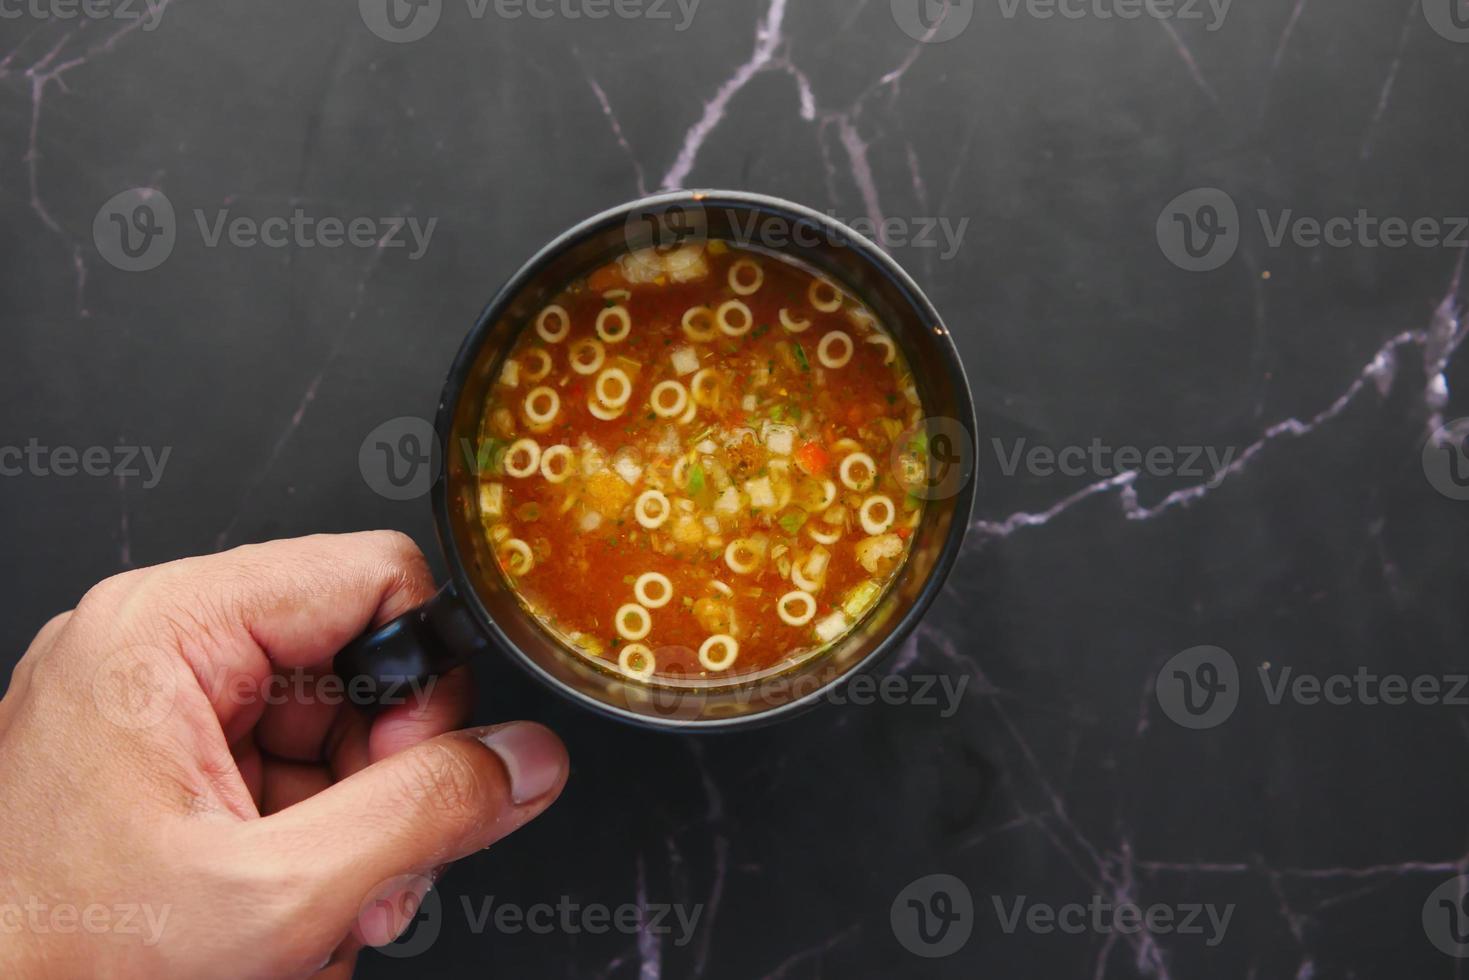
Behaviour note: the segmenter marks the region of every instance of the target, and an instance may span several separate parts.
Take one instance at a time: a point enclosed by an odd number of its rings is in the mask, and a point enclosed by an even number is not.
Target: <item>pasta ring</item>
[[[804,332],[812,325],[812,321],[808,319],[798,319],[793,317],[788,309],[783,308],[778,312],[779,320],[783,328],[792,333],[797,333]]]
[[[740,300],[729,300],[719,306],[715,313],[715,323],[719,330],[726,335],[732,337],[742,336],[749,332],[754,324],[754,319],[749,307]],[[743,325],[737,324],[730,321],[729,316],[732,313],[738,314],[743,321]]]
[[[539,444],[534,439],[522,438],[509,446],[502,459],[502,466],[506,474],[515,478],[525,478],[535,473],[540,465],[541,452]],[[527,460],[526,466],[515,465],[515,459],[523,454]]]
[[[713,671],[725,671],[734,664],[738,656],[739,644],[735,638],[726,634],[716,634],[706,639],[699,649],[699,661],[707,669]],[[716,657],[714,651],[716,647],[722,649],[726,654],[722,657]]]
[[[553,304],[544,308],[537,317],[535,325],[536,331],[545,342],[554,344],[564,340],[569,333],[571,326],[571,318],[565,308],[558,305]],[[553,316],[559,321],[559,329],[554,329],[548,324]]]
[[[523,358],[535,358],[539,363],[539,367],[534,372],[522,366],[521,374],[526,380],[532,382],[540,381],[549,374],[553,366],[553,360],[550,354],[544,348],[534,347],[525,351]]]
[[[634,594],[640,604],[648,609],[654,609],[661,608],[671,602],[674,596],[674,590],[671,582],[667,576],[657,572],[647,572],[638,577],[634,585]],[[662,592],[661,598],[648,597],[647,589],[650,584],[658,586]]]
[[[751,295],[758,291],[763,284],[765,277],[764,271],[759,264],[749,259],[740,259],[731,266],[728,275],[728,282],[731,289],[738,295],[744,296]],[[747,269],[754,271],[754,281],[746,282],[741,279],[740,273]]]
[[[597,399],[606,407],[610,409],[619,409],[625,406],[631,398],[633,387],[631,380],[623,369],[616,367],[611,367],[603,370],[597,377],[594,388]],[[607,395],[605,388],[608,382],[616,380],[621,388],[615,398]]]
[[[603,421],[615,420],[623,415],[626,405],[614,409],[610,409],[601,404],[594,394],[588,397],[587,410],[596,418]]]
[[[525,417],[534,425],[546,425],[554,420],[560,409],[560,398],[558,393],[548,386],[539,386],[528,393],[523,403]],[[550,405],[544,412],[533,408],[537,403],[545,403]]]
[[[661,527],[671,516],[672,508],[666,495],[655,489],[649,489],[640,494],[634,505],[634,516],[638,523],[645,528],[652,530]],[[655,512],[649,512],[650,504],[656,508]]]
[[[598,336],[605,342],[610,344],[623,342],[629,336],[632,328],[631,316],[626,307],[619,305],[605,308],[598,314],[595,327]],[[620,324],[620,330],[614,331],[608,328],[608,322],[614,319],[618,320]]]
[[[891,499],[884,495],[876,494],[864,499],[859,511],[860,521],[864,531],[870,535],[878,535],[887,531],[892,525],[896,518],[896,510]],[[877,507],[885,508],[885,517],[879,520],[872,512]]]
[[[546,449],[541,453],[540,464],[540,472],[547,481],[553,484],[559,484],[564,482],[572,475],[574,455],[572,450],[567,445],[554,445]],[[553,464],[553,460],[565,460],[564,464],[558,472]]]
[[[509,573],[515,575],[525,575],[534,568],[534,559],[532,549],[524,540],[517,538],[512,538],[503,542],[498,550],[502,567]],[[506,556],[507,551],[511,556]]]
[[[844,485],[852,490],[861,492],[870,489],[875,482],[877,472],[876,465],[871,456],[863,452],[854,452],[845,457],[842,461],[839,468],[839,474]],[[854,465],[864,466],[868,474],[864,480],[857,480],[851,472]]]
[[[810,593],[800,590],[794,590],[782,596],[777,602],[777,612],[782,621],[792,626],[804,626],[814,618],[817,610],[817,604],[815,599]],[[793,613],[788,610],[788,605],[794,601],[804,605],[804,611],[800,613]]]
[[[825,367],[835,369],[844,367],[851,361],[854,351],[854,345],[850,336],[842,331],[831,331],[824,335],[818,345],[817,354],[819,362]],[[844,352],[840,355],[833,355],[829,349],[833,344],[841,344],[844,348]]]
[[[644,607],[635,603],[628,603],[619,608],[614,617],[614,625],[619,636],[631,641],[643,640],[651,631],[652,623],[650,614]],[[637,625],[628,625],[628,618],[638,620]]]
[[[812,307],[821,312],[829,313],[837,311],[842,305],[843,298],[840,290],[829,280],[822,278],[814,278],[808,287],[808,299]]]
[[[713,321],[712,311],[706,306],[696,306],[685,311],[682,320],[682,328],[686,336],[696,342],[707,342],[713,340],[716,333]],[[698,323],[701,319],[703,324]]]
[[[591,338],[582,338],[571,344],[568,353],[569,364],[574,372],[580,375],[592,375],[601,369],[605,361],[605,348],[601,341]],[[585,360],[581,353],[586,351],[590,351],[593,359],[589,361]]]
[[[618,664],[623,673],[637,680],[646,680],[652,677],[656,670],[656,662],[652,650],[642,643],[629,643],[620,650],[618,657]],[[641,659],[641,666],[635,666],[634,657]]]
[[[682,414],[689,405],[689,392],[679,381],[665,380],[656,385],[650,394],[649,403],[653,412],[661,418],[671,418]],[[667,404],[664,393],[672,393],[675,400],[671,405]]]

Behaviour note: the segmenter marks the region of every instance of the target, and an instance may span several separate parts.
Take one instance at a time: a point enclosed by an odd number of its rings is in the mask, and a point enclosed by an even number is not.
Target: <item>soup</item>
[[[576,653],[635,680],[700,679],[717,682],[782,668],[820,654],[850,632],[877,603],[904,564],[924,503],[911,492],[927,472],[926,445],[917,426],[923,414],[911,372],[892,337],[865,306],[841,286],[785,258],[719,241],[628,253],[570,284],[526,324],[504,360],[484,410],[477,456],[480,518],[502,570],[530,614]]]

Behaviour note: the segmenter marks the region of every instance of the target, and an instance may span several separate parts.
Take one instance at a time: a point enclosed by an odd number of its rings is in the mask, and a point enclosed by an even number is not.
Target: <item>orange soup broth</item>
[[[830,644],[814,631],[868,583],[844,631],[849,631],[892,580],[906,556],[922,505],[905,488],[890,462],[920,412],[910,372],[895,345],[867,339],[884,333],[862,304],[842,289],[842,308],[828,313],[815,309],[808,291],[813,275],[791,261],[714,242],[704,253],[707,275],[684,283],[662,274],[649,282],[629,282],[628,256],[574,282],[553,301],[570,315],[569,334],[550,344],[528,323],[509,354],[517,375],[513,388],[503,374],[486,407],[481,443],[481,483],[502,485],[499,514],[482,516],[505,571],[530,611],[579,653],[617,671],[619,650],[640,641],[654,653],[657,677],[721,681],[794,662]],[[599,374],[578,374],[569,365],[574,343],[596,338],[598,314],[620,304],[633,324],[625,341],[606,344],[603,368],[622,366],[634,386],[620,417],[599,420],[588,407]],[[693,375],[678,373],[673,354],[690,349],[718,377],[691,421],[659,417],[648,403],[655,384],[672,379],[688,387]],[[791,564],[810,560],[814,531],[841,536],[831,545],[812,616],[800,627],[781,620],[775,603],[792,589]],[[522,437],[571,449],[570,476],[554,484],[537,471],[520,480],[505,475],[506,447]],[[648,571],[666,576],[674,594],[666,604],[648,610],[652,630],[636,642],[620,637],[615,621],[622,606],[637,602],[633,584]],[[682,327],[686,311],[701,306],[714,310],[729,299],[747,304],[753,321],[747,334],[694,342]],[[858,505],[873,494],[889,497],[893,518],[881,559],[860,563],[856,546],[869,537],[859,522]],[[845,486],[837,467],[854,443],[874,461],[873,485],[859,493]],[[736,663],[717,673],[702,665],[697,651],[713,633],[733,635],[739,643]],[[669,518],[656,530],[641,526],[633,511],[638,494],[659,487],[669,500]],[[524,402],[529,391],[547,385],[559,394],[559,412],[536,432]],[[730,541],[753,538],[765,544],[754,571],[736,575],[724,557]],[[851,360],[840,368],[823,367],[817,353],[820,338],[836,330],[851,338]],[[738,295],[728,280],[731,265],[742,259],[759,263],[765,281],[752,295]],[[792,487],[789,501],[761,507],[742,488],[762,478]],[[771,451],[761,432],[796,427],[789,456]],[[510,537],[530,545],[532,563],[497,549]],[[542,379],[529,380],[526,368],[541,364],[535,348],[548,352],[552,367]],[[642,469],[632,484],[614,468],[624,456]],[[782,326],[781,310],[811,326],[795,333]],[[731,514],[724,488],[740,491],[739,506]],[[832,506],[817,507],[828,494],[824,480],[836,487]],[[605,461],[598,473],[588,476],[588,456]],[[844,516],[840,523],[823,520],[834,507]],[[895,535],[901,552],[887,555]]]

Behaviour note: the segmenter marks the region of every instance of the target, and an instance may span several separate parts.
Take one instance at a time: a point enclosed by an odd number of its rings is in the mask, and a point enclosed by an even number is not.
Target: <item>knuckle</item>
[[[487,795],[484,778],[474,765],[464,754],[441,742],[428,742],[414,750],[411,755],[408,791],[436,812],[454,814],[477,810]]]

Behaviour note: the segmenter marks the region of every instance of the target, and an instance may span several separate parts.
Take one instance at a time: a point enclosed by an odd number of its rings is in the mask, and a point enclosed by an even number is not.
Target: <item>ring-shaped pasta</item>
[[[712,407],[718,399],[720,381],[719,376],[713,368],[702,368],[694,375],[690,382],[690,388],[693,402],[708,407]]]
[[[648,610],[636,603],[628,603],[620,606],[614,617],[614,624],[617,634],[627,640],[634,641],[643,640],[652,630],[652,621]]]
[[[601,404],[594,393],[588,398],[587,407],[590,414],[602,421],[609,421],[614,420],[622,416],[626,409],[626,404],[612,410]]]
[[[690,455],[685,455],[678,458],[673,465],[671,472],[671,479],[674,486],[679,487],[686,486],[688,468],[692,463],[692,459]]]
[[[731,266],[728,275],[728,282],[730,287],[737,295],[744,296],[752,295],[760,289],[764,282],[765,275],[763,270],[759,264],[749,259],[740,259]],[[744,279],[740,274],[746,270],[753,270],[753,279]]]
[[[714,590],[719,592],[727,597],[734,597],[734,591],[732,587],[720,580],[715,579],[710,581],[710,585]]]
[[[659,490],[649,489],[640,494],[635,502],[634,509],[634,517],[641,526],[650,530],[659,528],[668,520],[672,513],[672,507],[667,496]]]
[[[622,648],[618,655],[618,665],[623,673],[636,680],[646,680],[652,677],[656,670],[656,662],[652,650],[642,643],[629,643]]]
[[[539,469],[542,475],[549,483],[558,484],[565,482],[572,474],[574,466],[574,454],[570,447],[558,444],[547,448],[541,453]],[[564,462],[558,469],[556,464],[557,459]]]
[[[731,337],[741,337],[750,331],[754,325],[753,315],[749,307],[743,302],[739,300],[729,300],[719,306],[715,312],[715,323],[721,333]],[[733,322],[730,318],[731,313],[740,317],[740,322]]]
[[[697,416],[697,407],[691,398],[684,413],[676,420],[680,424],[686,425],[694,421]]]
[[[632,381],[623,369],[616,367],[609,367],[600,372],[594,385],[594,391],[597,399],[606,407],[610,409],[619,409],[625,406],[631,398],[633,387]],[[616,381],[620,387],[615,397],[607,394],[606,387],[609,381]]]
[[[727,544],[724,554],[725,561],[728,567],[737,574],[750,574],[759,566],[760,556],[748,539],[738,538]],[[742,553],[746,554],[748,558],[741,558]]]
[[[829,479],[824,479],[822,482],[823,498],[821,503],[817,509],[823,511],[832,506],[836,500],[838,491],[834,482]]]
[[[860,492],[866,491],[874,485],[877,474],[876,464],[870,455],[863,452],[854,452],[843,458],[839,468],[839,474],[844,485],[849,489]],[[865,478],[859,480],[852,470],[857,466],[865,467],[866,473]]]
[[[829,280],[817,277],[813,279],[808,288],[808,300],[813,308],[821,312],[827,313],[834,312],[841,308],[843,301],[843,296],[839,288]]]
[[[532,550],[529,544],[520,538],[512,538],[502,542],[497,551],[502,567],[509,573],[515,575],[526,575],[534,566],[534,559]]]
[[[824,335],[819,342],[817,350],[818,361],[826,368],[837,369],[844,367],[851,361],[854,351],[854,343],[849,335],[841,331],[831,331]],[[844,351],[839,355],[832,352],[830,348],[835,345],[840,345]]]
[[[815,522],[808,524],[808,533],[811,538],[818,543],[824,545],[830,545],[836,543],[840,538],[842,533],[840,528],[833,525],[831,531],[825,531],[819,530]]]
[[[572,343],[569,348],[568,355],[569,364],[574,372],[580,375],[592,375],[601,369],[605,362],[605,348],[601,341],[591,338],[582,338]],[[590,360],[586,359],[586,352],[590,352]]]
[[[655,572],[647,572],[639,576],[634,585],[634,593],[637,600],[641,605],[650,610],[661,608],[671,602],[674,596],[673,586],[669,578],[661,573]],[[656,585],[661,592],[661,597],[650,597],[648,593],[648,585]]]
[[[538,386],[528,393],[523,404],[524,413],[528,421],[534,425],[546,425],[554,420],[560,409],[560,395],[549,386]],[[545,409],[537,408],[536,405],[545,405]]]
[[[631,299],[631,292],[626,289],[614,289],[606,291],[602,294],[603,298],[610,301],[624,302]]]
[[[810,593],[800,590],[794,590],[783,595],[777,602],[776,609],[778,615],[782,621],[791,626],[804,626],[814,618],[817,610],[817,604],[815,598]],[[797,603],[804,607],[801,612],[792,612],[789,607],[793,603]]]
[[[699,661],[706,669],[717,672],[726,670],[734,664],[737,659],[739,651],[739,643],[735,638],[726,634],[716,634],[706,639],[699,649]],[[717,651],[723,651],[721,656]]]
[[[793,317],[788,308],[781,308],[778,315],[779,321],[784,329],[791,333],[802,333],[812,325],[812,321],[808,319],[800,319]]]
[[[890,365],[894,362],[896,355],[896,349],[895,344],[891,337],[881,333],[873,333],[865,338],[866,343],[878,345],[884,350],[884,365]]]
[[[538,470],[541,457],[541,448],[535,440],[528,438],[523,438],[511,444],[505,452],[502,461],[502,466],[506,475],[519,479],[531,476]],[[524,465],[517,463],[517,459],[523,456],[525,460]]]
[[[571,318],[565,308],[559,305],[553,304],[546,307],[538,314],[535,324],[536,331],[545,342],[554,344],[563,341],[569,333],[571,326]],[[554,319],[559,327],[552,325]]]
[[[681,415],[689,406],[690,402],[688,390],[679,381],[665,380],[654,386],[649,397],[649,405],[655,414],[663,418],[671,418]],[[673,399],[671,405],[667,400],[667,395],[671,395]]]
[[[696,342],[707,342],[713,340],[716,334],[712,311],[706,306],[694,306],[684,312],[682,319],[682,329],[688,338]]]
[[[891,499],[884,495],[876,494],[864,499],[859,511],[860,521],[863,530],[870,535],[878,535],[887,531],[896,519],[896,509]],[[874,511],[879,509],[884,512],[880,518]]]
[[[545,378],[553,368],[553,360],[549,352],[542,348],[534,347],[525,351],[521,367],[521,375],[526,381],[537,382]],[[536,360],[537,366],[533,371],[528,365],[529,360]]]
[[[631,332],[632,326],[631,316],[626,307],[618,305],[602,309],[598,314],[595,327],[598,336],[605,342],[609,344],[619,343],[627,339]],[[614,319],[619,325],[618,329],[611,329],[611,323]]]

